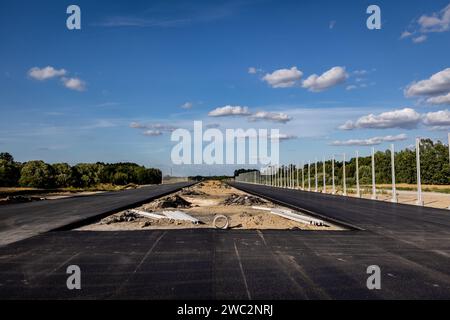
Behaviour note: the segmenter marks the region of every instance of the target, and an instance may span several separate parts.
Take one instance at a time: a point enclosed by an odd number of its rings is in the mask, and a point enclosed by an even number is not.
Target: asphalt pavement
[[[65,227],[69,228],[73,227],[78,223],[86,222],[90,219],[96,219],[100,217],[108,215],[114,212],[126,209],[173,192],[191,183],[181,183],[149,186],[136,189],[104,193],[93,195],[76,197],[54,200],[46,200],[42,201],[18,204],[0,205],[0,246],[17,241],[56,229]]]
[[[450,299],[450,215],[446,210],[442,210],[349,198],[245,184],[234,184],[236,187],[321,216],[330,218],[352,227],[344,231],[260,230],[226,230],[204,229],[121,231],[114,232],[60,231],[50,232],[0,247],[0,299],[188,299],[287,299],[291,300],[306,299]],[[65,272],[70,265],[78,265],[81,271],[81,290],[69,290],[65,284],[69,275]],[[381,272],[381,290],[367,288],[367,267],[377,265]]]

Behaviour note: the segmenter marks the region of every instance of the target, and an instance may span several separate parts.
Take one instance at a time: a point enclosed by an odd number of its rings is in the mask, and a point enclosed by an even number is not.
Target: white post
[[[280,186],[279,181],[280,173],[280,169],[279,165],[277,165],[276,172],[276,187],[279,187]]]
[[[270,183],[273,188],[274,185],[274,168],[275,167],[271,166],[271,172]]]
[[[395,172],[395,153],[394,144],[391,144],[391,163],[392,181],[392,197],[391,201],[395,203],[397,203],[396,185]]]
[[[297,189],[301,188],[300,187],[299,178],[299,166],[300,168],[299,162],[296,168],[296,181]]]
[[[318,182],[317,167],[317,158],[315,161],[315,192],[318,192]]]
[[[357,197],[361,197],[360,189],[359,178],[359,153],[360,152],[356,151],[356,176],[357,192]]]
[[[375,175],[376,177],[375,168],[375,152],[373,146],[372,149],[372,157],[371,161],[372,167],[372,195],[371,199],[375,200],[377,199],[376,190],[376,186]]]
[[[343,157],[343,188],[344,186],[343,195],[346,196],[347,196],[347,192],[346,179],[346,156],[344,152]]]
[[[277,181],[276,177],[277,178],[276,174],[277,172],[277,166],[274,166],[273,171],[273,175],[272,182],[274,187],[277,187],[276,183]]]
[[[296,167],[293,163],[292,166],[292,170],[291,168],[292,176],[292,188],[295,189],[296,185],[296,176],[295,167]]]
[[[308,161],[308,191],[311,191],[311,187],[310,172],[310,161]]]
[[[280,187],[280,167],[281,166],[277,165],[276,172],[276,186],[279,187]]]
[[[286,188],[289,188],[290,186],[290,172],[289,163],[286,168]]]
[[[420,154],[420,138],[416,138],[416,157],[417,177],[417,200],[416,204],[422,206],[423,204],[421,182],[421,177]]]
[[[284,188],[287,188],[288,186],[288,169],[286,165],[284,168]]]
[[[325,160],[325,156],[323,159],[323,193],[326,193],[326,173]]]
[[[287,177],[286,184],[286,188],[290,188],[291,186],[291,168],[289,163],[288,166],[286,168],[286,173]]]
[[[289,169],[289,165],[287,165],[285,171],[286,169],[286,188],[289,188],[289,181],[290,183],[289,179],[290,175]]]
[[[275,184],[276,178],[275,173],[276,175],[275,166],[272,166],[272,176],[271,180],[272,184],[273,187],[277,186]]]
[[[291,171],[290,164],[288,164],[287,171],[287,177],[288,175],[287,184],[287,188],[290,188],[291,186]]]
[[[304,168],[305,164],[303,160],[302,162],[302,188],[303,192],[305,188],[304,173]]]
[[[291,164],[291,188],[294,188],[295,186],[295,175],[294,166],[295,165]]]
[[[332,194],[334,195],[336,193],[335,182],[335,157],[333,154],[332,163]]]

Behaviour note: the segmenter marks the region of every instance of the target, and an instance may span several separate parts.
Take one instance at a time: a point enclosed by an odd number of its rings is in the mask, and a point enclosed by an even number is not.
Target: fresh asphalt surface
[[[0,246],[56,229],[92,218],[94,218],[127,208],[147,201],[175,191],[191,183],[178,183],[172,184],[143,187],[138,189],[128,190],[117,192],[110,192],[87,196],[67,198],[56,200],[47,200],[43,201],[19,204],[13,204],[0,206]]]
[[[346,231],[250,230],[229,230],[225,231],[208,229],[104,232],[65,231],[51,232],[0,247],[0,298],[5,299],[70,299],[74,298],[97,299],[357,299],[450,299],[450,213],[442,210],[326,195],[247,184],[233,184],[245,191],[256,193],[313,213],[339,220],[360,228]],[[366,270],[369,265],[378,265],[381,269],[381,290],[368,290],[366,286],[367,275]],[[81,269],[81,290],[68,290],[66,268],[70,265],[78,265]]]

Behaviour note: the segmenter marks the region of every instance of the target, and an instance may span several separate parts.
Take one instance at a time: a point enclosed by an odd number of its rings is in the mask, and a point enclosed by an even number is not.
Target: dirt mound
[[[100,224],[110,224],[122,222],[129,222],[134,221],[141,218],[140,216],[128,210],[123,212],[122,213],[107,217],[101,220]]]
[[[206,193],[199,190],[198,190],[191,188],[184,188],[180,193],[181,195],[194,196],[201,196],[206,195]]]
[[[223,205],[227,206],[232,205],[242,205],[249,206],[266,204],[268,202],[258,197],[257,197],[249,195],[242,195],[232,194],[226,198],[223,202]]]
[[[178,195],[175,195],[167,197],[154,201],[151,205],[151,207],[156,209],[173,208],[190,208],[192,204],[188,201],[187,201]]]

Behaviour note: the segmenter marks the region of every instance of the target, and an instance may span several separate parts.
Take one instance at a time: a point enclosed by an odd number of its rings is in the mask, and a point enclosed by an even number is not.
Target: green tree
[[[0,159],[0,187],[13,187],[18,185],[18,183],[20,176],[20,170],[17,164],[3,159]]]
[[[21,176],[19,182],[20,186],[39,188],[49,188],[54,187],[54,175],[53,168],[49,165],[41,161],[28,161],[23,167],[21,171]]]
[[[73,177],[72,173],[73,171],[69,164],[65,163],[57,163],[52,165],[54,172],[55,183],[58,188],[63,188],[71,186],[73,182]]]
[[[14,161],[14,159],[12,155],[6,152],[2,152],[1,154],[0,152],[0,160],[5,160],[6,162],[13,163]]]

